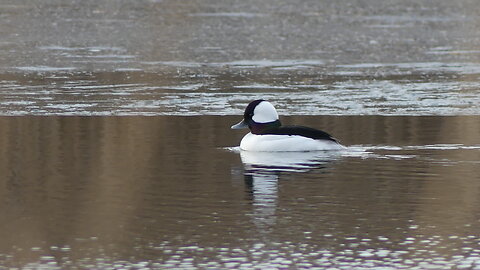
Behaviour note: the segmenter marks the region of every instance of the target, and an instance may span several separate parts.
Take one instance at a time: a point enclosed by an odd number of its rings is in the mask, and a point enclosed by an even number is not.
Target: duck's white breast
[[[257,151],[261,152],[272,151],[313,151],[336,150],[340,150],[345,149],[345,147],[335,142],[326,140],[318,140],[296,135],[256,135],[248,132],[243,138],[240,144],[240,149],[247,151]]]

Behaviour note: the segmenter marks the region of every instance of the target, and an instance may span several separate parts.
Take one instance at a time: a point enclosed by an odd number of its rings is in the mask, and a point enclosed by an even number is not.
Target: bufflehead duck
[[[318,151],[329,150],[339,150],[346,149],[338,141],[326,132],[312,128],[300,126],[282,126],[277,112],[273,105],[269,102],[261,99],[252,101],[245,109],[243,120],[231,127],[233,129],[249,128],[250,132],[243,137],[240,144],[240,149],[247,151]]]

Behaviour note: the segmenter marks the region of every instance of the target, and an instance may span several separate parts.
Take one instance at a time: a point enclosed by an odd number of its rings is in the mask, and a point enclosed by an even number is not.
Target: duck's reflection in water
[[[260,231],[268,232],[275,224],[277,219],[276,212],[279,198],[278,193],[278,186],[283,173],[305,173],[312,170],[324,169],[333,161],[338,159],[342,156],[339,152],[335,151],[289,152],[258,152],[240,151],[241,160],[244,166],[244,179],[248,195],[253,204],[252,218],[254,223]]]

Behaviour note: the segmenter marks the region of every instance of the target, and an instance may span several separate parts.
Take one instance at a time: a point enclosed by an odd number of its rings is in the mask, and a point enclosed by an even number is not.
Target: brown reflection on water
[[[189,178],[198,179],[209,178],[215,168],[205,156],[209,156],[214,149],[217,136],[226,136],[227,128],[218,129],[218,119],[187,121],[183,118],[161,118],[138,117],[131,118],[61,117],[7,117],[0,119],[1,135],[0,177],[2,184],[0,195],[3,200],[1,213],[3,222],[1,250],[8,254],[10,248],[20,247],[19,256],[27,256],[24,261],[30,261],[29,256],[38,256],[37,249],[48,250],[52,243],[58,246],[74,244],[79,239],[102,236],[99,241],[105,241],[109,246],[129,249],[135,239],[128,236],[129,228],[137,226],[136,221],[142,215],[152,215],[142,210],[153,211],[153,205],[145,206],[155,201],[147,196],[156,196],[155,189],[160,189],[161,194],[175,193],[177,184],[182,187]],[[186,168],[193,173],[185,178]],[[27,251],[34,247],[33,254]],[[218,132],[211,133],[212,128]],[[16,258],[19,262],[25,259]]]
[[[480,157],[479,151],[460,151],[444,150],[445,158],[458,161],[457,163],[443,166],[432,164],[427,171],[430,175],[431,181],[425,181],[421,198],[429,203],[419,203],[415,219],[421,224],[429,224],[429,226],[424,226],[416,233],[437,238],[430,238],[428,243],[417,241],[416,244],[419,249],[425,249],[425,245],[430,245],[435,252],[444,256],[451,256],[451,250],[465,251],[465,246],[478,236],[478,231],[472,232],[471,227],[478,227],[480,216],[478,209],[480,202],[480,172],[478,168]],[[474,117],[467,118],[461,117],[452,117],[452,121],[445,121],[441,123],[438,133],[439,141],[470,144],[478,144],[480,136],[480,122]],[[437,239],[451,239],[448,249],[434,244]]]
[[[261,242],[267,245],[274,242],[303,243],[313,250],[325,248],[340,249],[339,243],[350,237],[388,237],[391,241],[383,246],[377,242],[374,246],[392,249],[408,235],[424,240],[425,234],[446,239],[452,235],[459,238],[478,233],[478,202],[480,172],[475,164],[480,159],[478,150],[447,149],[443,150],[423,148],[410,151],[408,147],[445,144],[478,145],[480,130],[477,117],[389,117],[369,116],[347,117],[284,117],[285,124],[295,123],[322,128],[340,138],[345,145],[401,147],[399,151],[375,150],[380,157],[342,157],[323,162],[304,172],[290,173],[280,172],[243,175],[240,155],[220,148],[238,145],[244,133],[230,130],[230,125],[238,121],[238,117],[203,116],[196,117],[0,117],[0,241],[0,260],[6,265],[18,266],[38,261],[41,256],[49,255],[65,266],[77,265],[81,260],[91,259],[162,262],[172,256],[159,246],[168,244],[171,252],[182,245],[194,245],[215,248],[236,247],[249,251],[245,245]],[[212,261],[219,261],[214,252],[198,254]],[[452,254],[440,244],[438,253]],[[450,244],[462,248],[461,240]],[[397,159],[390,156],[410,156]]]

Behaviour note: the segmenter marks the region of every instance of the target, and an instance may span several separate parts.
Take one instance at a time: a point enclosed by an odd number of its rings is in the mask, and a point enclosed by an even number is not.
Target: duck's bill
[[[241,129],[248,128],[248,123],[247,125],[243,119],[241,122],[240,120],[240,122],[236,124],[231,126],[231,129]]]

